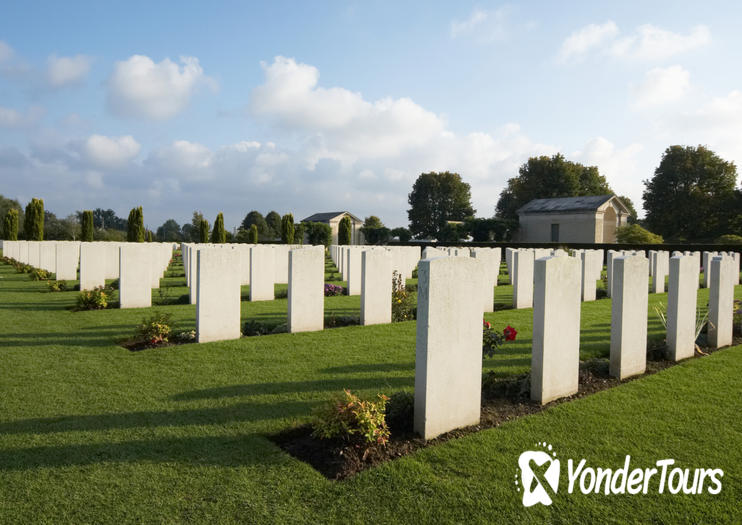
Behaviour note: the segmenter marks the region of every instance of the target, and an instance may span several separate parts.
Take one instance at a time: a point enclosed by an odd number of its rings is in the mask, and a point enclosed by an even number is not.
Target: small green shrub
[[[86,310],[105,309],[108,305],[108,298],[104,288],[102,287],[97,287],[91,290],[81,291],[77,298],[77,308],[80,310]]]
[[[348,441],[360,441],[364,446],[385,445],[389,438],[390,432],[386,424],[385,415],[387,397],[378,393],[378,401],[364,400],[344,389],[343,395],[336,397],[315,411],[315,420],[313,424],[313,436],[323,439],[339,438]]]
[[[51,275],[48,271],[38,268],[32,268],[29,274],[30,279],[36,281],[45,281],[49,279]]]
[[[415,310],[410,292],[406,288],[404,279],[402,275],[394,270],[392,282],[392,322],[399,322],[413,320],[415,319]]]
[[[616,239],[618,243],[625,244],[661,244],[665,241],[662,236],[653,233],[643,228],[637,224],[630,224],[632,225],[621,226],[616,229]]]
[[[187,343],[191,343],[196,341],[197,335],[195,330],[189,330],[187,331],[183,331],[175,333],[171,338],[174,342],[181,344]]]
[[[733,331],[735,335],[742,335],[742,300],[734,300],[733,309]]]
[[[726,234],[719,237],[716,241],[717,244],[725,244],[738,245],[742,245],[742,236],[731,234]]]
[[[392,394],[386,404],[385,418],[391,433],[397,435],[409,434],[413,432],[414,414],[414,395],[412,392],[403,391]]]
[[[335,328],[349,326],[353,326],[360,325],[360,316],[335,316],[333,313],[328,316],[324,318],[324,328]]]
[[[167,343],[172,331],[172,324],[171,322],[172,314],[166,313],[155,312],[150,318],[143,318],[141,323],[136,329],[136,337],[144,342],[153,345]]]
[[[270,332],[270,334],[275,334],[288,333],[288,327],[287,323],[283,323],[274,327]]]
[[[275,299],[286,299],[288,296],[288,289],[278,289],[280,290],[276,291],[274,295]]]
[[[245,323],[243,330],[243,334],[246,336],[260,336],[269,334],[271,332],[271,328],[263,323],[255,320],[250,320]]]
[[[46,282],[50,292],[60,292],[65,291],[68,289],[66,281],[54,280],[50,280]]]

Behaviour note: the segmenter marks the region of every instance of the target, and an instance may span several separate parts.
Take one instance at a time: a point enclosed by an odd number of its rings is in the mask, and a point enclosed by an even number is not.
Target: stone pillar
[[[360,295],[361,293],[362,276],[361,261],[362,248],[354,247],[346,249],[346,270],[348,295]]]
[[[734,260],[726,255],[711,258],[710,265],[711,272],[709,293],[708,330],[708,345],[713,348],[720,348],[732,344],[733,332],[734,271]]]
[[[652,261],[652,293],[664,293],[665,289],[665,281],[669,268],[668,269],[669,259],[669,255],[667,251],[659,251],[654,254]]]
[[[535,263],[535,278],[531,383],[531,399],[544,404],[556,399],[572,395],[578,391],[580,328],[580,261],[574,257],[551,257],[539,259]]]
[[[610,374],[622,380],[628,377],[645,373],[646,367],[648,296],[646,287],[648,275],[648,260],[642,256],[616,257],[613,262],[613,287],[610,353]]]
[[[80,290],[91,290],[97,287],[105,285],[105,272],[106,254],[104,244],[99,242],[82,242],[80,246]]]
[[[505,248],[505,258],[508,275],[509,284],[514,284],[513,275],[513,268],[512,264],[513,254],[518,250],[511,248]]]
[[[668,358],[673,361],[678,361],[694,356],[696,334],[695,334],[697,299],[698,279],[697,262],[693,256],[687,256],[677,256],[670,259],[669,268],[668,302],[666,319],[667,323],[667,334]]]
[[[120,270],[117,272],[120,276],[119,286],[120,308],[145,308],[151,306],[151,261],[152,253],[147,245],[140,243],[122,243],[119,249]]]
[[[59,280],[77,280],[77,269],[79,261],[79,244],[75,242],[59,242],[55,248],[55,255],[56,277]]]
[[[482,261],[484,270],[482,286],[483,292],[483,304],[484,312],[494,312],[494,289],[497,284],[497,279],[499,271],[500,260],[499,253],[494,250],[487,248],[473,248],[471,251],[471,257]]]
[[[533,306],[534,263],[534,252],[530,250],[518,250],[513,253],[511,265],[513,280],[513,305],[515,309],[530,308]]]
[[[420,261],[418,268],[418,307],[416,343],[414,429],[425,439],[430,439],[454,429],[479,423],[481,402],[482,350],[482,310],[480,301],[472,301],[479,293],[481,265],[475,258],[441,257]]]
[[[391,322],[392,266],[392,260],[391,255],[384,251],[378,250],[370,250],[362,252],[361,319],[361,325],[383,324]]]
[[[274,280],[275,278],[275,268],[274,251],[272,247],[259,245],[250,248],[250,301],[257,301],[274,300],[275,296]]]
[[[606,296],[610,298],[612,295],[613,271],[613,258],[620,256],[619,252],[612,250],[608,250],[606,257]]]
[[[288,252],[288,269],[289,273],[288,286],[288,329],[290,333],[322,330],[324,326],[324,247],[312,247],[293,249]]]
[[[197,284],[196,325],[197,339],[199,343],[224,340],[237,339],[241,338],[241,316],[240,281],[239,272],[235,271],[239,264],[239,254],[236,250],[229,248],[204,247],[199,249],[197,253]]]

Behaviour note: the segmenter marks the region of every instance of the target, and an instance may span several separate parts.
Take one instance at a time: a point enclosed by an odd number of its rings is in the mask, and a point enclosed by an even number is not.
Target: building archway
[[[605,211],[603,217],[603,230],[602,243],[616,243],[616,230],[618,217],[612,205],[609,205]]]

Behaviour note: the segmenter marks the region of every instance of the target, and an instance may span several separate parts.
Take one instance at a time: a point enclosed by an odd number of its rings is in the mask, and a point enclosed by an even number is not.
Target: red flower
[[[517,335],[517,331],[509,325],[503,330],[503,331],[506,341],[513,341],[515,340]]]
[[[491,329],[491,325],[490,323],[483,320],[483,327],[486,329]]]

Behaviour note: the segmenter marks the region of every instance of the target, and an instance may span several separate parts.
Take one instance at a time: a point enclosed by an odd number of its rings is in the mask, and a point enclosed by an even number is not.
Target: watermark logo
[[[678,494],[693,495],[708,494],[715,495],[721,492],[724,473],[721,469],[697,468],[693,469],[674,466],[676,461],[670,458],[658,460],[649,468],[636,467],[632,469],[631,456],[626,455],[622,465],[618,467],[593,467],[588,465],[586,459],[575,461],[571,459],[566,460],[566,483],[562,493],[571,494],[579,490],[583,494],[602,494],[606,496],[622,494],[632,495],[653,493],[674,495]],[[522,503],[526,508],[539,504],[546,506],[552,505],[559,489],[561,470],[560,462],[551,444],[540,442],[536,445],[540,449],[524,451],[520,456],[515,476],[515,484],[518,492],[522,491]]]
[[[540,446],[545,450],[534,450],[523,452],[520,456],[518,462],[523,493],[523,506],[529,507],[540,503],[547,506],[552,504],[552,498],[558,491],[560,472],[560,462],[556,457],[556,453],[552,449],[552,445],[540,442],[536,445]],[[518,475],[516,471],[516,485],[518,485]],[[519,492],[522,487],[518,487]]]

